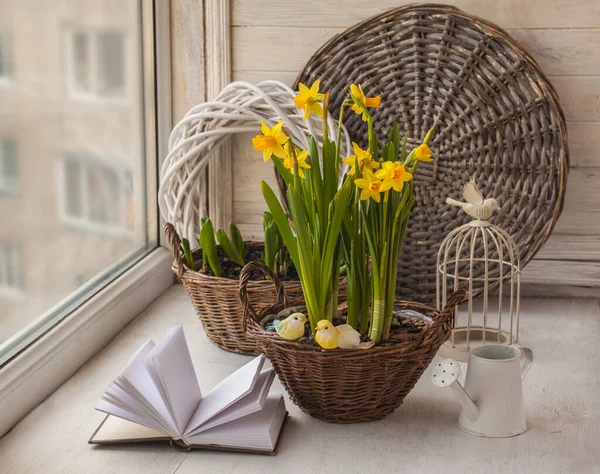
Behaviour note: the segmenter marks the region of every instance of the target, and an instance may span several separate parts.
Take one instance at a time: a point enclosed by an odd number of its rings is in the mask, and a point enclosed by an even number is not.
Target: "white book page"
[[[257,357],[236,371],[221,382],[203,397],[187,426],[185,433],[190,433],[196,430],[206,422],[251,392],[255,385],[256,381],[264,363],[265,357],[262,355]]]
[[[156,440],[165,440],[170,438],[169,435],[153,429],[148,428],[139,424],[130,422],[115,416],[108,416],[103,422],[100,428],[93,435],[89,442],[93,444],[106,444],[128,442],[136,442]]]
[[[145,421],[141,424],[164,431],[172,431],[169,426],[143,394],[139,393],[134,387],[128,390],[118,382],[123,378],[123,374],[130,375],[141,371],[146,373],[146,369],[143,365],[143,361],[154,348],[155,344],[151,339],[140,347],[128,361],[121,373],[109,386],[101,396],[101,405],[97,406],[97,409],[110,413],[111,406],[115,415],[128,419],[134,419],[136,422]],[[145,390],[147,392],[153,390],[157,393],[156,389],[150,381],[150,387]],[[128,411],[129,415],[125,415]]]
[[[160,431],[160,426],[147,419],[146,417],[140,416],[134,413],[119,406],[115,405],[110,402],[106,400],[100,400],[96,406],[96,410],[139,424],[155,430]]]
[[[194,436],[186,437],[185,441],[191,445],[198,445],[215,444],[223,446],[255,449],[270,450],[275,446],[285,414],[285,406],[281,394],[272,394],[267,397],[263,409],[250,415],[213,428]]]
[[[133,398],[127,393],[122,390],[113,382],[102,395],[101,400],[105,401],[123,410],[125,410],[138,417],[146,419],[148,423],[153,423],[153,426],[160,426],[163,431],[165,429],[159,418],[154,415],[151,410],[146,409],[139,401]]]
[[[178,326],[169,331],[165,338],[149,355],[144,363],[165,404],[167,409],[175,424],[178,436],[182,434],[201,400],[202,396],[182,327]]]
[[[142,396],[147,405],[151,406],[165,425],[169,427],[172,432],[176,431],[175,423],[160,393],[148,371],[144,363],[145,360],[156,346],[153,343],[152,347],[142,353],[142,357],[135,358],[115,381],[121,388],[129,393],[134,397]]]
[[[274,379],[275,373],[273,369],[269,369],[261,372],[257,379],[254,389],[249,394],[233,404],[228,408],[201,425],[201,427],[191,432],[189,435],[192,436],[217,426],[251,414],[262,409],[271,386]]]

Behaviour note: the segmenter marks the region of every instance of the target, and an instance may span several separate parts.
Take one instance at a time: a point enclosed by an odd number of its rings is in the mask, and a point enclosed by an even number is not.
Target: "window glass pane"
[[[13,193],[18,190],[18,178],[17,152],[15,144],[12,140],[4,139],[0,139],[0,192]]]
[[[71,56],[66,59],[71,62],[71,66],[73,73],[73,86],[76,91],[83,92],[92,92],[91,87],[90,52],[90,46],[89,33],[79,32],[71,32],[72,44],[72,49]]]
[[[73,159],[69,159],[64,162],[65,178],[64,188],[65,194],[63,206],[64,205],[66,209],[66,213],[69,217],[78,218],[82,217],[82,204],[83,200],[81,191],[83,186],[81,164],[77,161]]]
[[[18,193],[0,193],[0,362],[1,366],[22,345],[35,339],[45,327],[51,327],[82,299],[92,294],[155,246],[156,227],[149,228],[146,198],[148,190],[146,163],[155,166],[155,157],[146,156],[146,141],[144,119],[146,108],[144,83],[154,84],[153,69],[143,64],[143,44],[152,44],[152,37],[142,39],[142,35],[152,33],[142,22],[141,12],[152,3],[139,0],[64,0],[60,2],[40,2],[36,0],[2,0],[0,11],[0,69],[6,65],[6,45],[4,31],[10,31],[12,65],[19,64],[19,74],[13,75],[9,85],[0,87],[0,187],[9,182],[18,182]]]
[[[0,295],[7,290],[18,290],[20,286],[19,275],[20,277],[20,266],[21,264],[19,248],[15,245],[11,244],[0,244]]]
[[[10,78],[12,75],[12,52],[11,37],[10,33],[4,31],[0,31],[0,78]]]
[[[122,97],[124,94],[125,82],[124,41],[122,33],[100,31],[96,38],[97,53],[96,55],[98,63],[97,67],[98,73],[98,95],[110,97]]]

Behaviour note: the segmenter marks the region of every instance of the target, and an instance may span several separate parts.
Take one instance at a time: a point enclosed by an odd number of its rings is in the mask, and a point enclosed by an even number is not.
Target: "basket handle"
[[[250,262],[244,266],[240,273],[239,280],[239,297],[243,306],[243,316],[242,321],[243,331],[246,332],[248,322],[251,317],[258,322],[258,315],[250,301],[247,288],[252,272],[256,270],[261,272],[269,279],[273,282],[276,290],[276,303],[282,303],[285,307],[287,304],[287,298],[284,287],[279,278],[265,263],[260,260]]]
[[[178,267],[177,276],[180,280],[183,273],[184,265],[185,265],[183,252],[181,246],[181,240],[175,228],[171,223],[167,222],[164,226],[164,231],[166,236],[169,243],[170,248]]]
[[[468,285],[465,283],[459,285],[455,291],[450,296],[446,302],[445,306],[443,309],[435,319],[433,323],[429,328],[430,331],[436,329],[440,326],[446,323],[451,318],[453,323],[455,308],[465,301],[468,291]]]

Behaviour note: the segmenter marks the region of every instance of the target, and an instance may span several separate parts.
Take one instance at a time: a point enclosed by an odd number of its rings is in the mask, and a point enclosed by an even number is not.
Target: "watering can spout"
[[[463,387],[458,381],[460,374],[460,366],[458,362],[453,359],[446,359],[435,366],[432,376],[433,384],[439,387],[450,387],[456,396],[462,408],[470,420],[475,423],[479,416],[479,409],[468,394]]]

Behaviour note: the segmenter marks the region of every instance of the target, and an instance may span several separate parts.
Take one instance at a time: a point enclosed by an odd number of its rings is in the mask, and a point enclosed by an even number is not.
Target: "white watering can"
[[[470,349],[468,367],[464,388],[458,381],[460,374],[460,364],[451,358],[436,364],[432,376],[433,384],[439,387],[449,387],[453,390],[461,405],[459,424],[464,431],[483,437],[511,437],[522,433],[527,429],[522,387],[522,382],[533,361],[533,353],[529,348],[501,345],[485,345]]]

